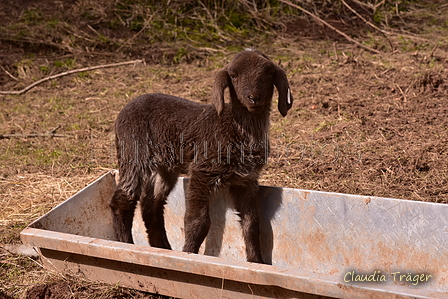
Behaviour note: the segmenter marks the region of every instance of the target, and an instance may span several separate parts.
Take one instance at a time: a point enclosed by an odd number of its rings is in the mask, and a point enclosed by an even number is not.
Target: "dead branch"
[[[373,12],[375,15],[377,8],[378,10],[378,6],[379,7],[385,3],[385,0],[383,0],[378,3],[374,5],[373,6]]]
[[[435,50],[438,48],[438,44],[436,43],[432,50],[430,54],[430,57],[433,57],[434,55]]]
[[[23,134],[0,134],[0,139],[22,138],[27,138],[46,137],[51,137],[49,138],[58,137],[67,137],[66,135],[60,134],[56,134],[56,132],[61,126],[62,125],[58,125],[58,126],[51,130],[45,133],[41,133]]]
[[[140,31],[139,31],[133,36],[122,44],[116,51],[116,52],[120,52],[123,47],[125,46],[137,37],[145,30],[146,30],[153,18],[153,16],[152,15],[149,19],[145,20],[145,22]]]
[[[351,0],[360,6],[370,9],[374,10],[372,9],[374,9],[372,5],[373,4],[370,4],[364,3],[358,0]]]
[[[340,1],[343,3],[344,7],[345,6],[351,11],[359,18],[367,24],[384,35],[384,36],[388,41],[391,47],[392,51],[394,50],[394,47],[392,43],[388,37],[388,35],[390,35],[392,34],[378,27],[366,19],[354,9],[350,6],[343,0]]]
[[[351,11],[359,18],[363,21],[368,25],[372,27],[382,33],[386,35],[391,34],[391,33],[385,31],[375,25],[369,21],[367,20],[360,14],[354,9],[350,6],[343,0],[340,1],[343,3],[344,7],[345,6]]]
[[[135,61],[130,61],[110,64],[102,65],[95,66],[72,70],[47,77],[37,81],[21,90],[17,91],[0,91],[0,95],[20,95],[25,93],[36,86],[44,82],[55,79],[60,77],[65,76],[76,73],[90,71],[103,68],[107,68],[120,66],[139,63],[144,63],[144,60],[133,60]]]
[[[404,34],[395,33],[388,31],[384,30],[378,27],[366,19],[354,9],[350,6],[343,0],[340,1],[343,3],[344,7],[345,6],[368,25],[377,30],[386,36],[386,39],[388,35],[398,35],[409,38],[414,39],[424,40],[426,41],[428,40],[420,37]],[[392,46],[392,44],[389,39],[389,42]]]
[[[20,80],[15,77],[2,66],[0,64],[1,69],[10,77],[14,80],[17,81],[18,81]]]
[[[319,22],[330,28],[338,33],[344,37],[349,41],[355,44],[364,49],[374,53],[377,54],[381,54],[381,52],[377,50],[371,48],[367,46],[362,44],[336,28],[320,18],[307,10],[297,5],[284,0],[278,0],[281,2],[298,9],[310,16]]]

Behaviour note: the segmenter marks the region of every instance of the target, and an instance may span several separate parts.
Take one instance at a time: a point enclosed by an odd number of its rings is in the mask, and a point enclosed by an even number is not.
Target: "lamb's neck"
[[[232,113],[233,121],[238,131],[244,136],[246,136],[254,142],[264,141],[267,137],[269,130],[270,120],[269,122],[270,111],[264,111],[257,113],[253,113],[249,112],[246,108],[241,108],[239,109],[235,109]]]

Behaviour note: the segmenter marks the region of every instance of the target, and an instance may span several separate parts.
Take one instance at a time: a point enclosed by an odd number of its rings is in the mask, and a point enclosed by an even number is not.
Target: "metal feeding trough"
[[[114,241],[108,203],[115,186],[117,172],[112,170],[33,223],[21,233],[22,241],[37,248],[45,266],[50,269],[80,273],[90,279],[180,298],[320,298],[324,296],[340,298],[448,298],[448,205],[431,203],[263,186],[260,191],[261,237],[264,259],[273,265],[264,265],[245,262],[244,246],[237,217],[225,194],[220,194],[211,204],[212,226],[199,255],[180,252],[183,242],[184,196],[188,178],[180,178],[169,199],[166,210],[166,227],[173,251],[149,247],[139,212],[134,220],[133,230],[135,245]]]

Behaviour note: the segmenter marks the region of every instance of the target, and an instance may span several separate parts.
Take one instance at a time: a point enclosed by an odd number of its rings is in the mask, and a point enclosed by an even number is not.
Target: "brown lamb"
[[[113,214],[113,225],[118,241],[132,243],[131,226],[137,201],[141,200],[142,216],[151,246],[170,249],[164,223],[164,205],[180,174],[187,174],[191,177],[186,195],[185,234],[184,252],[197,253],[207,234],[210,226],[209,206],[210,198],[221,188],[226,188],[234,200],[235,208],[239,214],[246,251],[247,261],[263,263],[259,237],[259,218],[257,206],[258,178],[268,156],[268,138],[269,120],[274,85],[279,92],[278,110],[284,117],[294,102],[285,72],[260,52],[249,49],[237,54],[232,61],[217,74],[212,93],[212,105],[199,104],[182,98],[163,94],[146,94],[138,97],[127,104],[119,114],[115,123],[116,143],[120,176],[110,204]],[[229,88],[230,102],[225,104],[225,88]]]

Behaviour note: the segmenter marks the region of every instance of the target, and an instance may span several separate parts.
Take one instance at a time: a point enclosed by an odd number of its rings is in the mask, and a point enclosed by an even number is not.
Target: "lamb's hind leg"
[[[133,243],[132,235],[131,231],[133,218],[138,197],[137,195],[130,195],[126,192],[118,185],[115,190],[109,205],[112,211],[113,216],[113,226],[115,234],[117,240],[122,242]]]
[[[164,208],[168,196],[177,182],[178,174],[173,172],[169,172],[167,169],[161,168],[154,174],[147,184],[145,191],[141,198],[142,212],[142,217],[147,231],[149,242],[151,246],[160,248],[171,249],[170,243],[167,238],[164,220]]]

